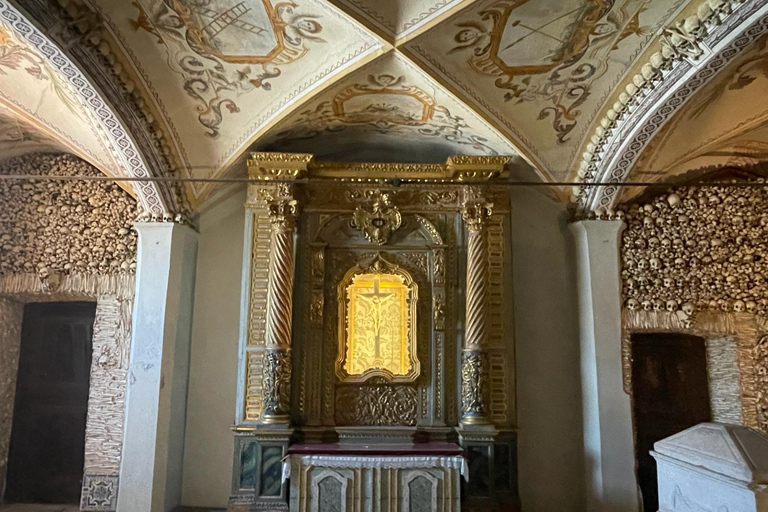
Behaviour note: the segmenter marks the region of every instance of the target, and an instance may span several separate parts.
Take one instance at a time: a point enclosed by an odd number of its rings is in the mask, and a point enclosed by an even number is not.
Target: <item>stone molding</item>
[[[701,4],[696,14],[662,31],[661,47],[632,79],[598,125],[582,156],[577,175],[579,181],[621,183],[626,179],[643,150],[653,137],[683,104],[747,47],[768,30],[768,6],[760,0],[707,0]],[[578,212],[594,211],[598,213],[613,210],[619,198],[620,186],[588,187],[575,185],[571,197],[572,206]]]

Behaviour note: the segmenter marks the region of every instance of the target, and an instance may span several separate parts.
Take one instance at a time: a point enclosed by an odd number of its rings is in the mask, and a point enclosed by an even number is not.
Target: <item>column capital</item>
[[[462,217],[467,226],[470,231],[476,231],[481,229],[492,215],[494,204],[486,199],[487,197],[479,187],[466,187],[463,192],[463,196],[461,212]]]
[[[295,199],[288,197],[284,197],[270,201],[267,206],[269,213],[271,222],[273,229],[293,229],[295,225],[295,221],[298,214],[298,204]]]

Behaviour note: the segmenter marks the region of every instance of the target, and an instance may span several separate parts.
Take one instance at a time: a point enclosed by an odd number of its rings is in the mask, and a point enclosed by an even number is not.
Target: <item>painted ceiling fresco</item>
[[[495,122],[515,142],[534,165],[555,180],[565,181],[582,143],[608,96],[662,27],[686,4],[686,0],[492,0],[477,2],[432,30],[404,45],[407,51],[433,74],[453,86],[473,105]]]
[[[272,129],[263,142],[266,148],[274,147],[299,152],[313,152],[322,159],[323,152],[334,151],[327,158],[365,159],[366,151],[360,158],[356,158],[361,148],[360,141],[368,134],[368,145],[384,145],[393,149],[390,153],[393,160],[419,161],[422,154],[430,159],[445,158],[453,154],[490,155],[516,153],[516,149],[488,123],[440,87],[422,71],[399,54],[390,53],[356,71],[323,91]],[[403,144],[402,140],[414,140],[418,143],[412,147]],[[346,147],[346,141],[352,142]]]
[[[245,158],[250,150],[313,152],[319,159],[431,162],[444,161],[448,154],[523,156],[512,160],[519,176],[537,174],[539,179],[555,182],[576,181],[580,160],[620,93],[652,59],[671,28],[677,30],[712,0],[72,0],[78,19],[96,19],[99,35],[94,47],[131,80],[132,95],[142,101],[126,108],[152,114],[152,131],[162,137],[162,149],[187,178],[216,178],[229,171],[243,173]],[[650,143],[634,179],[649,179],[717,161],[726,152],[730,158],[764,159],[768,100],[763,41],[727,69],[730,79],[703,88]],[[65,81],[47,68],[46,62],[12,36],[0,31],[0,101],[19,117],[39,123],[40,131],[109,172],[116,167],[113,148]],[[197,182],[185,184],[191,207],[198,206],[214,185]],[[724,1],[722,11],[731,13],[756,0]],[[738,92],[753,100],[749,108],[731,99]],[[559,199],[569,200],[573,187],[558,186]],[[108,41],[109,51],[103,53],[98,41]]]
[[[663,177],[683,173],[693,169],[711,166],[754,164],[759,161],[768,160],[768,34],[725,68],[701,91],[684,105],[653,140],[638,162],[630,177],[630,181],[655,181]]]
[[[131,1],[95,0],[95,5],[127,52],[132,63],[145,82],[175,141],[184,167],[191,176],[214,177],[266,128],[287,105],[298,102],[314,87],[321,85],[343,69],[355,64],[378,47],[378,40],[328,3],[320,0],[302,0],[296,3],[267,0],[141,0]],[[203,185],[192,189],[193,200],[204,191]]]
[[[83,103],[82,99],[42,55],[24,40],[19,38],[6,24],[5,19],[0,19],[0,105],[3,109],[0,113],[0,148],[18,154],[35,149],[65,148],[90,162],[108,174],[119,175],[120,170],[108,137]]]

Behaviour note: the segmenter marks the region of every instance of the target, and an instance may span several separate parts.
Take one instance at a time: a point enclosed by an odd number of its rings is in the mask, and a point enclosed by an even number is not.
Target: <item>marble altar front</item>
[[[283,464],[283,480],[290,478],[290,509],[299,512],[361,512],[374,510],[384,512],[458,512],[460,508],[460,478],[468,476],[467,464],[460,447],[453,443],[391,444],[333,444],[324,445],[312,444],[298,444],[291,447]]]

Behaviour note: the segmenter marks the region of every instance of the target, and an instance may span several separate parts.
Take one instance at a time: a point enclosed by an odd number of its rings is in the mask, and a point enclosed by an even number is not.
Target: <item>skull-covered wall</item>
[[[78,273],[101,274],[132,273],[135,268],[137,236],[131,226],[137,215],[135,200],[114,183],[101,181],[19,181],[1,180],[0,188],[0,273],[58,273],[63,274]],[[0,174],[68,176],[103,176],[99,171],[87,163],[71,155],[37,154],[22,156],[0,164]]]
[[[115,510],[122,444],[126,385],[131,336],[131,320],[136,262],[137,235],[131,226],[137,215],[136,200],[111,181],[63,180],[36,180],[0,180],[0,318],[14,320],[0,323],[0,445],[0,498],[11,427],[23,307],[25,302],[87,300],[97,302],[93,335],[87,420],[85,438],[85,457],[81,510]],[[103,177],[97,169],[74,156],[61,154],[29,154],[0,163],[0,175]]]
[[[696,311],[748,312],[764,316],[768,309],[768,237],[768,187],[703,187],[699,188],[679,188],[646,204],[629,206],[625,211],[626,229],[622,237],[623,287],[626,308],[631,309],[681,311],[681,317],[695,316]]]
[[[710,381],[738,383],[738,392],[732,393],[731,398],[711,393],[713,416],[718,421],[739,422],[768,431],[768,379],[758,369],[768,366],[768,350],[761,348],[768,343],[768,187],[719,186],[715,187],[679,187],[646,202],[626,205],[621,209],[626,225],[621,240],[623,320],[624,331],[623,348],[625,390],[631,390],[630,333],[638,331],[669,331],[686,332],[702,336],[707,344],[707,361]]]

